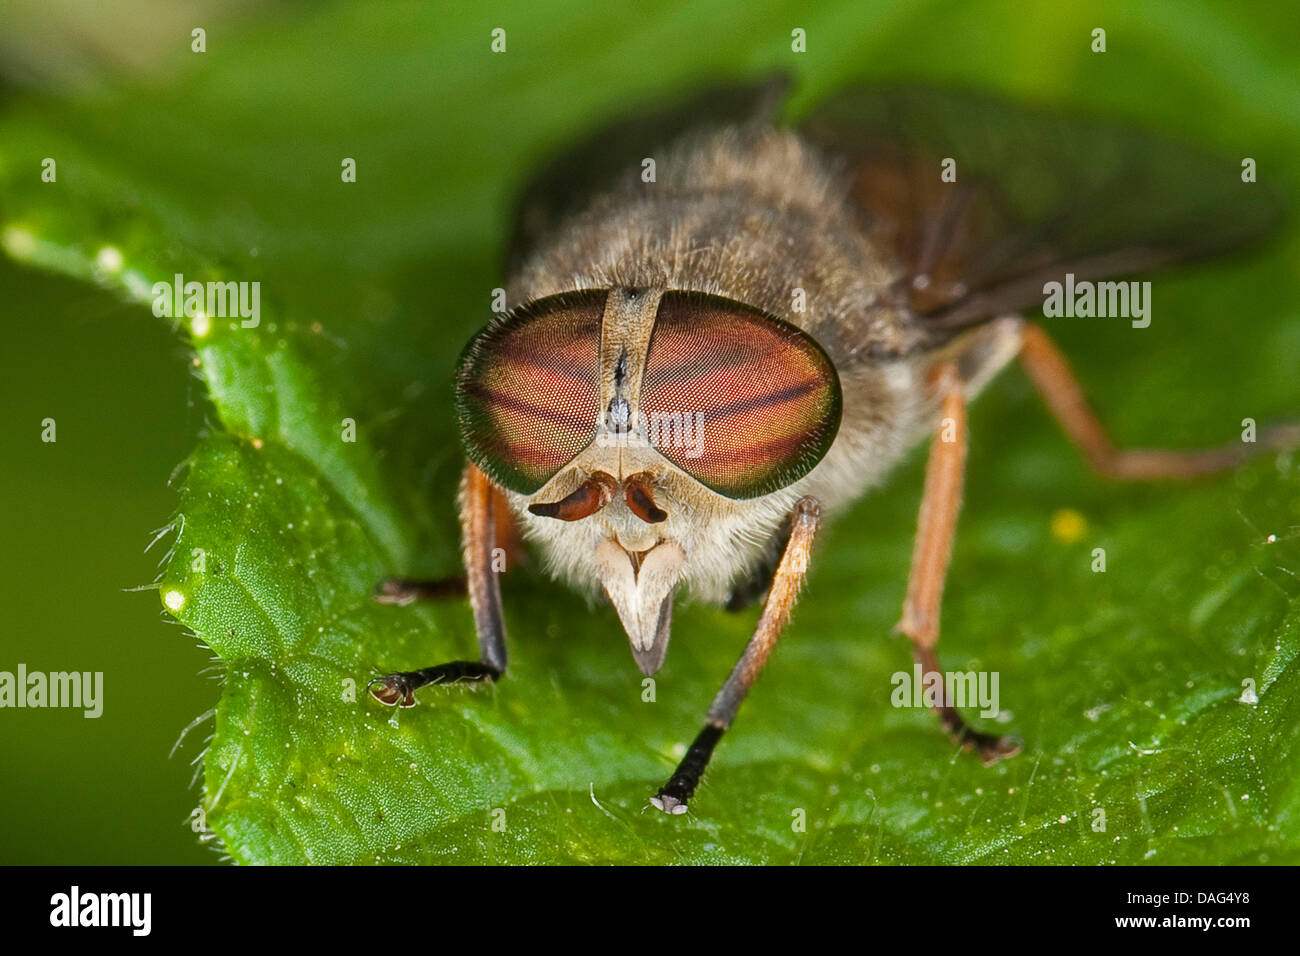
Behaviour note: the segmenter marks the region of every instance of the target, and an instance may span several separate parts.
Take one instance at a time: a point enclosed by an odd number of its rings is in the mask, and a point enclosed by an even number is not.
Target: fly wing
[[[718,85],[706,88],[688,98],[657,109],[634,111],[604,126],[550,162],[527,184],[517,204],[514,227],[507,253],[507,266],[512,272],[535,245],[563,219],[580,211],[590,199],[639,166],[642,160],[686,133],[699,127],[773,121],[789,89],[789,79],[779,75],[757,83]]]
[[[1281,218],[1282,203],[1277,192],[1262,183],[1243,183],[1241,165],[1175,142],[1112,123],[1013,104],[982,94],[918,87],[846,90],[812,112],[801,125],[804,135],[847,165],[851,194],[862,210],[865,231],[884,249],[893,253],[903,272],[896,291],[938,339],[991,318],[1041,303],[1044,284],[1074,273],[1076,280],[1113,278],[1219,254],[1268,232]]]

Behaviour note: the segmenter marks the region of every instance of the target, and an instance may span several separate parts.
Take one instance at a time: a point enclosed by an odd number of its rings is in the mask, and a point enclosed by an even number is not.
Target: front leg
[[[753,567],[734,587],[725,606],[726,611],[736,612],[743,611],[760,598],[771,588],[774,576],[791,534],[791,525],[788,517]]]
[[[463,554],[466,571],[465,585],[473,612],[480,651],[480,661],[453,661],[413,671],[390,674],[370,681],[369,692],[380,702],[388,705],[415,706],[415,690],[431,684],[494,681],[505,673],[507,660],[503,617],[498,573],[493,568],[494,553],[502,535],[502,526],[510,517],[504,497],[481,470],[470,462],[464,472],[460,495]]]
[[[707,714],[704,728],[693,742],[673,775],[649,802],[658,809],[670,814],[681,814],[687,812],[687,803],[698,785],[715,747],[733,721],[742,702],[764,667],[779,636],[787,624],[800,587],[805,577],[812,543],[820,523],[821,511],[819,503],[813,497],[804,497],[797,502],[790,516],[790,533],[780,562],[773,577],[764,610],[754,633],[741,657],[714,700]]]

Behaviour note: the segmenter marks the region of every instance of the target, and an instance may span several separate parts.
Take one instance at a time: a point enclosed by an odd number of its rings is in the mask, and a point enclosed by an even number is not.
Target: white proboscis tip
[[[173,612],[178,611],[184,606],[186,598],[184,594],[177,590],[171,590],[166,592],[163,599],[165,606]]]

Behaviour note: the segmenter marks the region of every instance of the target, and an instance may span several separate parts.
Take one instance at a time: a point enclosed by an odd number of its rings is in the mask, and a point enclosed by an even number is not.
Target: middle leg
[[[945,363],[935,368],[932,380],[940,395],[940,426],[932,442],[926,473],[909,581],[899,629],[912,640],[915,659],[921,664],[923,678],[932,673],[942,676],[935,649],[939,637],[941,602],[961,501],[968,441],[965,405],[960,379],[955,364]],[[975,749],[985,764],[1019,753],[1020,743],[1012,738],[978,732],[969,727],[946,694],[941,704],[933,708],[947,732],[966,750]]]

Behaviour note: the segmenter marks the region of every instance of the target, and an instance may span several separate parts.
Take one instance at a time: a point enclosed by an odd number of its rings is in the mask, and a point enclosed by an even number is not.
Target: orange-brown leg
[[[956,365],[944,362],[933,370],[931,383],[940,397],[940,426],[932,443],[927,467],[909,581],[899,629],[912,640],[915,657],[922,667],[922,678],[931,673],[942,675],[934,649],[939,637],[942,595],[960,508],[968,443],[965,404]],[[1019,752],[1020,744],[1012,738],[980,733],[968,727],[954,706],[947,700],[934,709],[946,730],[965,750],[975,749],[987,765]]]
[[[651,800],[652,805],[668,814],[684,813],[717,744],[734,719],[742,703],[761,672],[787,623],[806,573],[812,544],[821,520],[821,507],[814,497],[805,497],[797,501],[790,517],[790,535],[772,581],[764,609],[754,633],[740,659],[716,696],[706,716],[705,726],[688,749],[673,775]]]
[[[414,706],[416,689],[431,684],[494,681],[505,673],[507,660],[499,581],[498,561],[502,553],[497,542],[502,534],[503,522],[510,519],[504,496],[473,463],[467,465],[462,481],[460,496],[463,554],[466,570],[464,584],[473,611],[480,650],[480,661],[454,661],[411,672],[395,673],[370,681],[370,693],[380,702],[391,705]]]
[[[430,600],[467,596],[469,583],[464,575],[438,579],[421,579],[395,578],[382,581],[372,598],[379,603],[402,606],[421,600]],[[493,533],[498,554],[506,567],[515,567],[526,559],[519,529],[501,491],[489,483],[490,506],[494,519]],[[464,499],[466,477],[462,478],[462,503]],[[467,530],[462,526],[463,537]]]
[[[1116,449],[1090,407],[1066,359],[1041,327],[1027,322],[1023,329],[1020,357],[1023,368],[1066,433],[1083,451],[1096,471],[1108,477],[1127,480],[1172,480],[1196,478],[1236,466],[1256,453],[1300,446],[1300,424],[1281,425],[1261,430],[1255,443],[1239,442],[1212,448],[1188,450]]]

